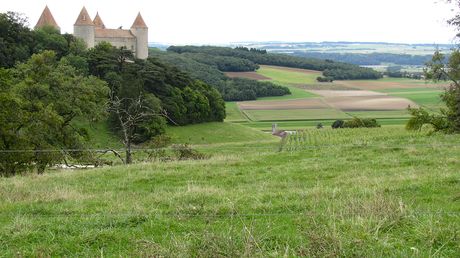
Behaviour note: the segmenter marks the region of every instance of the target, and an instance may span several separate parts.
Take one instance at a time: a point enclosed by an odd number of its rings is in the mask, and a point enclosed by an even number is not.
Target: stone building
[[[86,44],[88,48],[92,48],[100,42],[107,42],[116,47],[125,47],[133,52],[136,57],[140,59],[146,59],[148,56],[148,28],[139,12],[134,22],[129,30],[125,30],[120,28],[116,29],[110,29],[106,28],[98,12],[93,20],[91,19],[85,7],[83,7],[74,25],[74,36],[82,39]],[[35,29],[47,26],[52,26],[59,30],[60,29],[48,7],[46,6],[35,27]]]

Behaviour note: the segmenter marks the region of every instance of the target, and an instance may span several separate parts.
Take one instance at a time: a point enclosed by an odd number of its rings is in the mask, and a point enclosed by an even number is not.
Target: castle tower
[[[131,31],[136,38],[136,57],[140,59],[146,59],[148,56],[148,28],[139,12],[132,26],[131,27]]]
[[[46,26],[50,26],[55,28],[60,31],[60,28],[56,22],[51,12],[47,5],[41,15],[36,25],[35,25],[34,29],[37,29],[42,28]]]
[[[85,7],[83,7],[74,25],[74,36],[82,39],[86,44],[88,48],[93,48],[95,44],[95,27]]]
[[[98,11],[93,21],[93,25],[94,23],[95,28],[100,29],[104,29],[106,28],[101,18],[98,13]]]

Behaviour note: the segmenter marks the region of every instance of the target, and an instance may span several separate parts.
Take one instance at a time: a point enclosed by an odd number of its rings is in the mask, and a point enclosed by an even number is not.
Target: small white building
[[[133,52],[136,57],[140,59],[146,59],[148,56],[148,28],[139,12],[138,14],[129,30],[120,29],[107,29],[98,13],[92,21],[85,7],[83,7],[74,25],[74,36],[83,40],[89,49],[101,42],[107,42],[116,47],[125,47]],[[61,29],[56,22],[48,7],[46,6],[34,29],[46,26],[52,26],[59,30]]]

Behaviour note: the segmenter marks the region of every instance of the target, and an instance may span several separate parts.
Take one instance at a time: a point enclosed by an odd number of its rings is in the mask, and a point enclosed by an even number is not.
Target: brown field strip
[[[406,89],[417,88],[438,89],[443,89],[449,85],[445,84],[435,84],[413,83],[393,82],[371,81],[337,81],[333,83],[335,83],[347,87],[358,89],[367,90],[371,90],[394,89]]]
[[[381,95],[382,96],[362,96],[340,97],[333,97],[325,98],[325,102],[331,106],[337,109],[345,111],[375,111],[398,110],[402,110],[407,109],[408,106],[417,107],[417,104],[409,100],[404,98],[396,97]]]
[[[226,72],[224,73],[227,77],[232,78],[243,78],[255,80],[271,80],[271,78],[264,76],[255,72]]]
[[[384,96],[387,94],[383,93],[374,91],[358,90],[309,90],[309,92],[311,92],[317,95],[322,96],[327,98],[330,97],[345,97],[364,96]]]
[[[281,101],[252,101],[238,102],[238,105],[241,110],[280,110],[303,109],[315,109],[330,108],[322,99],[318,98],[312,98],[310,99],[287,100]]]
[[[285,71],[295,72],[307,74],[314,74],[320,76],[322,75],[322,72],[320,71],[297,68],[294,68],[278,66],[262,65],[260,66],[262,67],[271,69],[275,69]]]

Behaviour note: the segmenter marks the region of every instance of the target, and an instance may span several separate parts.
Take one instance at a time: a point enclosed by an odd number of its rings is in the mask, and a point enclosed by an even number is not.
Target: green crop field
[[[301,120],[307,120],[330,119],[340,119],[351,118],[343,112],[335,109],[293,109],[291,110],[245,110],[244,113],[253,121],[278,121]]]
[[[435,134],[427,137],[426,132],[409,132],[400,127],[369,129],[313,129],[290,136],[282,146],[277,139],[261,132],[234,125],[214,123],[203,125],[169,128],[168,133],[176,136],[176,141],[189,141],[199,144],[194,147],[211,155],[209,159],[199,160],[156,162],[74,171],[53,170],[41,175],[28,175],[0,179],[0,256],[5,257],[104,257],[204,257],[239,256],[254,257],[327,257],[331,256],[356,257],[456,257],[460,252],[460,192],[459,157],[460,153],[459,135]],[[197,133],[205,135],[205,140],[196,137]]]
[[[422,88],[402,88],[384,89],[378,90],[378,92],[389,93],[412,93],[429,92],[437,92],[442,93],[443,91],[439,89],[435,88],[430,88],[424,87],[426,88],[420,87]]]
[[[247,121],[247,119],[237,105],[237,102],[226,102],[226,116],[225,121],[230,122],[242,122]]]
[[[268,66],[261,66],[257,71],[257,73],[272,79],[272,80],[281,84],[313,84],[317,82],[316,78],[321,75],[321,72],[314,72],[310,73],[293,71],[284,69],[281,66],[280,68]]]
[[[389,94],[393,96],[403,97],[412,100],[418,104],[422,105],[426,105],[426,104],[430,105],[434,105],[441,104],[441,100],[440,95],[441,97],[442,92],[438,91],[434,91],[430,92],[407,92],[395,93],[393,92]]]
[[[348,115],[353,117],[368,118],[409,118],[410,116],[408,110],[397,110],[395,111],[350,111],[344,112]]]

